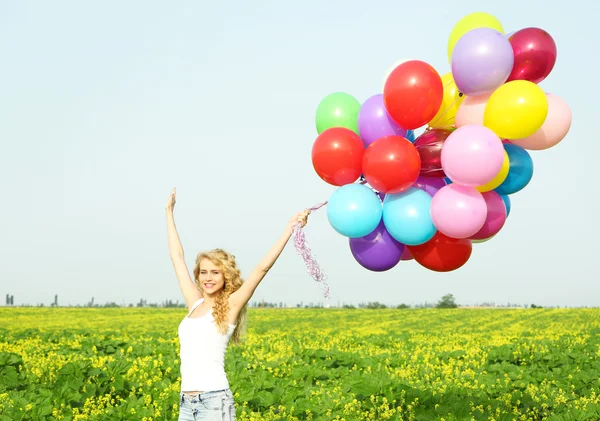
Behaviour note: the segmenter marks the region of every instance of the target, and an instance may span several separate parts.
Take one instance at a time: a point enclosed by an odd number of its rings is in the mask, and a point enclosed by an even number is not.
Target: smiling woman
[[[235,420],[236,415],[234,399],[224,367],[224,358],[227,347],[230,342],[238,343],[246,326],[246,316],[247,304],[261,281],[279,257],[297,225],[305,227],[310,210],[306,210],[299,213],[289,220],[282,235],[244,282],[233,255],[221,249],[198,253],[192,279],[185,262],[183,250],[175,224],[173,212],[175,203],[176,190],[174,188],[166,205],[168,238],[170,255],[181,289],[188,307],[188,314],[181,322],[178,329],[181,362],[180,421],[195,420]]]

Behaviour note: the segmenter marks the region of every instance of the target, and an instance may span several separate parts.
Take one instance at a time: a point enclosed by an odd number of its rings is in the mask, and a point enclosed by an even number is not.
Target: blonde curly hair
[[[200,288],[199,276],[200,272],[200,263],[204,258],[209,260],[222,271],[224,279],[224,287],[215,295],[215,304],[213,310],[213,316],[216,322],[218,330],[222,334],[226,334],[229,328],[228,316],[229,308],[228,299],[231,294],[236,291],[242,286],[243,282],[240,271],[235,260],[235,256],[219,248],[210,251],[202,252],[197,255],[194,271],[194,278],[196,285]],[[237,344],[241,342],[242,338],[245,333],[247,320],[247,305],[245,305],[238,314],[236,326],[231,338],[231,342]]]

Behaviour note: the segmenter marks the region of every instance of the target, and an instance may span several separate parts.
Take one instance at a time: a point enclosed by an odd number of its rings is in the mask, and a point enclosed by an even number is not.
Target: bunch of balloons
[[[348,93],[336,92],[323,98],[316,109],[316,127],[318,134],[312,149],[312,166],[323,181],[338,187],[328,200],[328,220],[335,231],[348,238],[351,251],[358,263],[371,271],[387,271],[403,260],[414,260],[427,269],[443,272],[457,270],[471,258],[473,242],[484,242],[495,236],[503,227],[510,212],[510,196],[526,187],[533,177],[533,162],[529,151],[552,148],[565,137],[571,126],[571,111],[565,101],[558,96],[544,91],[538,84],[549,75],[555,64],[557,53],[554,39],[543,29],[530,27],[505,35],[501,23],[491,14],[476,12],[463,17],[452,30],[448,42],[448,59],[452,70],[442,76],[429,64],[420,60],[400,60],[387,72],[382,92],[371,96],[362,103]],[[423,127],[425,131],[417,137],[414,131]]]

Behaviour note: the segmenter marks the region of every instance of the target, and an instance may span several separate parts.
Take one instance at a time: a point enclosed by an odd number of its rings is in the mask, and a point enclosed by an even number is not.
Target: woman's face
[[[215,294],[223,288],[225,283],[225,279],[221,270],[211,261],[207,259],[202,259],[200,263],[199,282],[200,287],[202,291],[209,295]]]

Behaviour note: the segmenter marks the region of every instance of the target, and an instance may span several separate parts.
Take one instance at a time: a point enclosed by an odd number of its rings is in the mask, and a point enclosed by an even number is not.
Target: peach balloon
[[[542,126],[535,133],[528,137],[520,139],[514,139],[510,142],[527,150],[543,150],[551,148],[563,140],[569,131],[572,120],[572,114],[569,105],[560,97],[552,94],[546,93],[548,104],[548,114]]]
[[[467,96],[459,107],[455,119],[455,124],[457,128],[470,124],[483,125],[484,113],[487,102],[493,92],[487,94],[475,96]]]

